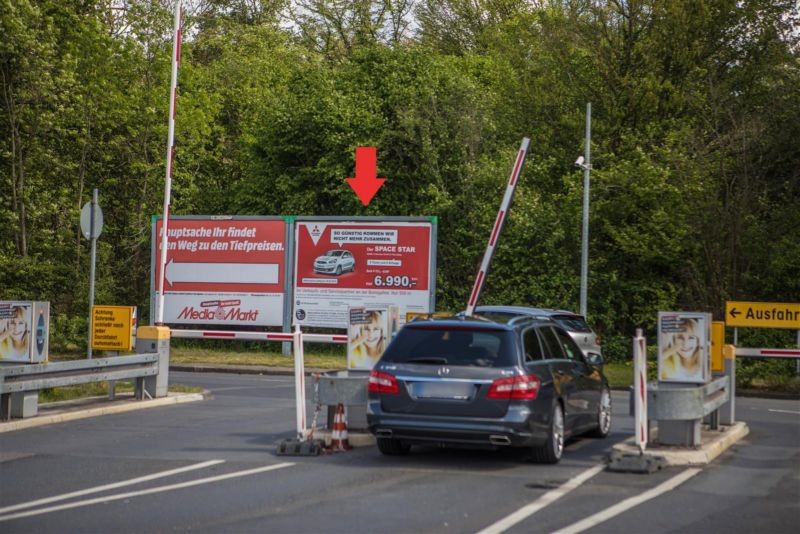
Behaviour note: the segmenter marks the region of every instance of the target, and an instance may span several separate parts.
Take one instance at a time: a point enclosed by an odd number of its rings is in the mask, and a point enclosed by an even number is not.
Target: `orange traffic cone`
[[[332,429],[330,449],[334,451],[343,451],[348,450],[352,447],[349,445],[347,428],[343,404],[339,403],[336,407]]]

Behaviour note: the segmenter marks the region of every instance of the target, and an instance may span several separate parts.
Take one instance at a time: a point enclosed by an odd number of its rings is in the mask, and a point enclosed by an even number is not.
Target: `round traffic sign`
[[[82,232],[85,238],[90,239],[95,239],[99,237],[102,231],[103,225],[103,213],[99,204],[95,205],[94,214],[94,235],[91,235],[91,222],[92,202],[87,202],[83,207],[81,211],[80,222]]]

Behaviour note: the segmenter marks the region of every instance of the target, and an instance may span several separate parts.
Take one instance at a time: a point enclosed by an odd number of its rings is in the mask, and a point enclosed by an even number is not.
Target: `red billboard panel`
[[[169,219],[167,257],[164,282],[164,323],[276,326],[283,325],[283,305],[285,297],[286,225],[282,218],[173,217]],[[157,293],[161,272],[160,259],[162,224],[160,218],[155,225],[154,234],[157,238],[153,250],[153,294]]]
[[[300,325],[348,328],[348,306],[398,306],[402,317],[407,312],[428,312],[432,298],[433,223],[428,222],[379,222],[371,221],[304,221],[295,223],[295,285],[294,320]]]

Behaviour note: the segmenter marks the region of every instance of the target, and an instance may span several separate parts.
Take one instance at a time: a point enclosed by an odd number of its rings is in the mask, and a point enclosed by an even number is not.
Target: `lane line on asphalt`
[[[64,510],[120,500],[141,496],[159,493],[216,482],[228,479],[242,477],[279,469],[296,465],[293,463],[281,463],[240,471],[201,479],[143,490],[112,495],[70,503],[0,516],[0,522]]]
[[[781,413],[796,414],[800,415],[800,411],[787,410],[775,409],[768,409],[768,411],[772,412]]]
[[[557,531],[552,534],[576,534],[598,525],[636,506],[670,491],[688,480],[699,473],[701,469],[695,468],[686,470],[672,478],[653,488],[639,495],[624,500],[613,506]]]
[[[90,494],[105,491],[169,476],[195,470],[204,468],[226,462],[218,459],[203,462],[169,470],[158,472],[135,478],[67,493],[63,494],[5,507],[0,509],[0,515],[17,510],[28,508]]]
[[[579,475],[569,480],[556,489],[549,491],[534,501],[482,530],[476,534],[493,534],[505,531],[549,505],[578,487],[586,481],[599,473],[605,468],[605,464],[600,464],[580,473]]]

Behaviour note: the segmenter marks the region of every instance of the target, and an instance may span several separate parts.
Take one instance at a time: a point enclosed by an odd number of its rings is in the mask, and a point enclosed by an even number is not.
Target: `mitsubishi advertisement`
[[[370,219],[340,221],[322,218],[310,220],[298,220],[295,224],[294,308],[293,321],[302,326],[328,327],[345,329],[349,327],[349,307],[385,308],[396,307],[401,318],[408,312],[427,313],[433,309],[435,258],[435,224],[428,219],[416,221],[390,221]]]
[[[170,324],[236,325],[259,326],[282,326],[286,287],[286,223],[282,217],[249,217],[194,216],[190,217],[170,217],[168,224],[168,248],[164,282],[164,322]],[[159,218],[154,220],[152,261],[151,302],[155,304],[161,273],[160,259],[162,223]]]

